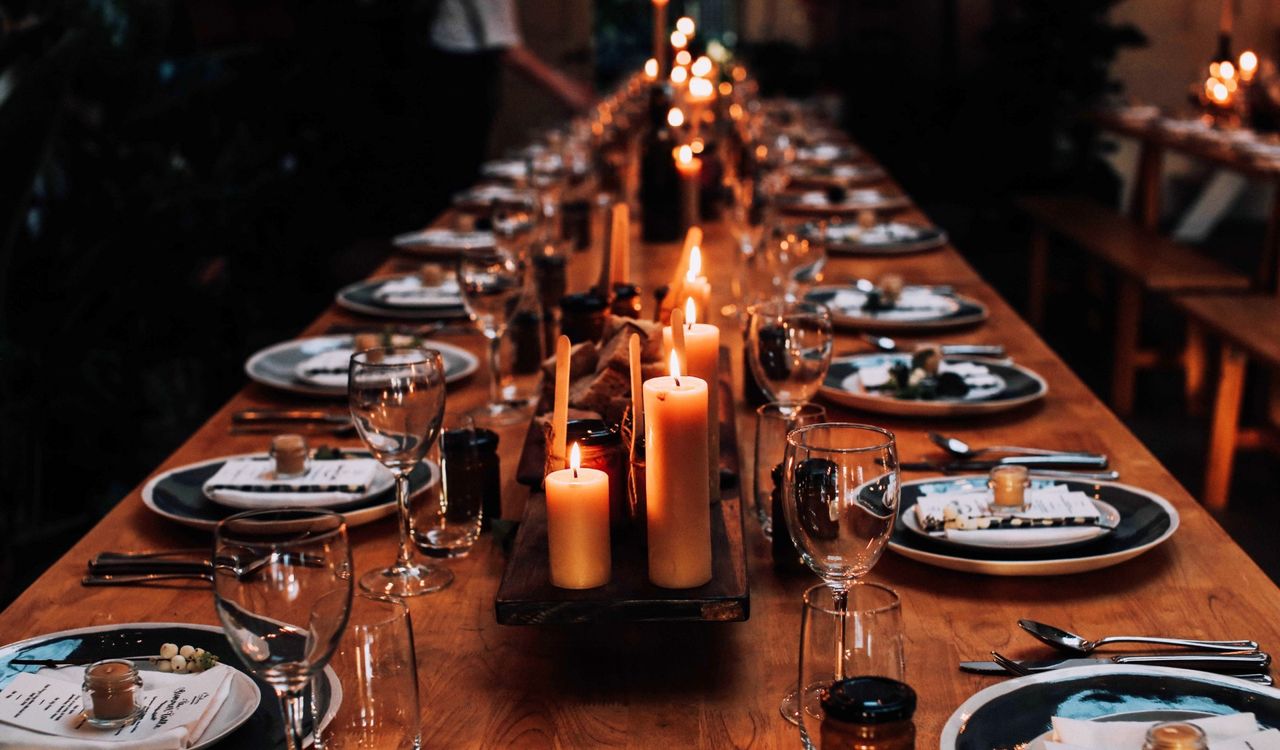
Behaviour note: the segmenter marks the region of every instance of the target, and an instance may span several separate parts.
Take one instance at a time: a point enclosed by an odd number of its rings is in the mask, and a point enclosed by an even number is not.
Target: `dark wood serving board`
[[[550,585],[545,496],[536,490],[530,494],[495,600],[496,617],[500,624],[515,625],[558,624],[611,621],[743,621],[749,616],[749,589],[743,537],[744,529],[738,450],[731,385],[726,352],[722,349],[720,394],[722,498],[711,505],[713,569],[711,581],[699,588],[678,590],[659,588],[648,581],[647,551],[640,528],[613,536],[612,580],[604,586],[587,590],[567,590]],[[527,442],[521,466],[542,467],[544,440],[535,425],[530,432],[538,434]]]

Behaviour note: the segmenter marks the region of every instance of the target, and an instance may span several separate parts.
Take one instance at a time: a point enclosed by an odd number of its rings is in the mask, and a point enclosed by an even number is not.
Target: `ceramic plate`
[[[399,235],[393,239],[393,244],[399,249],[410,253],[437,258],[456,258],[468,250],[495,247],[495,235],[489,231],[461,231],[449,229],[436,228]]]
[[[288,391],[313,396],[346,397],[347,387],[327,387],[299,380],[294,373],[298,364],[321,353],[344,348],[351,349],[354,339],[353,335],[334,335],[295,339],[271,346],[252,355],[245,365],[246,374],[256,382]],[[479,360],[469,352],[454,345],[428,340],[421,343],[422,347],[440,351],[444,361],[447,383],[453,383],[474,373],[479,365]]]
[[[461,210],[476,213],[487,213],[494,205],[508,202],[515,203],[521,203],[529,199],[530,193],[526,190],[503,185],[490,184],[477,186],[456,194],[453,198],[454,205]]]
[[[793,166],[788,172],[790,183],[795,186],[824,188],[830,186],[843,186],[847,187],[872,184],[887,179],[887,173],[877,165],[865,164],[835,163],[837,164],[801,164]]]
[[[1280,690],[1227,676],[1173,668],[1106,665],[1062,669],[1003,681],[974,694],[954,712],[943,727],[939,745],[942,750],[986,750],[1025,747],[1049,731],[1052,716],[1083,719],[1157,720],[1252,712],[1263,728],[1280,728]]]
[[[43,635],[0,647],[0,688],[21,671],[39,671],[35,666],[10,666],[9,661],[15,658],[83,658],[96,659],[116,656],[158,653],[163,643],[190,644],[219,656],[221,661],[236,671],[228,699],[219,710],[202,739],[193,749],[216,746],[221,750],[256,750],[283,747],[283,728],[273,690],[241,669],[221,628],[215,626],[173,623],[133,623],[82,628]],[[318,696],[322,727],[336,714],[341,693],[332,670],[326,670],[326,679]],[[305,730],[311,732],[313,712],[304,712]],[[140,671],[145,682],[147,670],[144,666]]]
[[[858,148],[844,143],[836,143],[813,143],[809,145],[801,146],[796,149],[796,162],[803,164],[827,164],[856,161],[862,158],[862,153]]]
[[[929,305],[912,307],[909,300],[905,305],[885,310],[867,311],[863,309],[867,294],[850,286],[818,286],[805,296],[811,301],[820,303],[830,308],[834,324],[869,331],[939,330],[975,324],[987,319],[988,309],[978,301],[955,293],[946,287],[906,286],[903,292],[929,300]]]
[[[950,363],[971,362],[985,366],[1000,383],[995,386],[972,390],[962,398],[941,398],[930,400],[902,399],[863,390],[854,377],[861,367],[880,367],[901,362],[909,365],[912,355],[903,353],[868,353],[834,357],[820,391],[825,398],[840,405],[875,413],[899,416],[959,417],[981,415],[1010,410],[1043,398],[1048,392],[1048,385],[1039,375],[1023,367],[994,360],[946,357],[944,361]]]
[[[975,489],[985,485],[986,475],[915,480],[903,484],[898,518],[889,545],[891,549],[908,558],[951,570],[1005,576],[1071,574],[1104,568],[1130,560],[1164,542],[1175,532],[1179,524],[1179,515],[1172,505],[1162,497],[1138,488],[1118,483],[1057,480],[1048,483],[1065,485],[1109,506],[1119,514],[1119,523],[1111,533],[1094,540],[1065,547],[1033,549],[995,549],[963,546],[914,533],[907,528],[906,516],[914,516],[913,506],[921,493],[930,485],[945,483],[953,487],[968,483]]]
[[[217,504],[206,498],[202,486],[229,458],[264,458],[265,452],[217,458],[168,470],[150,479],[144,486],[141,494],[144,504],[155,513],[181,524],[200,529],[211,530],[223,519],[242,510]],[[356,526],[368,523],[394,513],[396,508],[394,488],[383,486],[382,491],[361,500],[332,507],[345,517],[349,526]],[[410,474],[410,492],[416,494],[438,482],[440,472],[434,463],[424,460]],[[369,456],[365,451],[344,451],[353,456]]]
[[[413,306],[389,304],[376,294],[383,284],[406,277],[401,276],[364,280],[344,287],[337,292],[336,299],[337,304],[347,309],[361,313],[383,317],[419,320],[432,320],[462,318],[468,316],[460,297],[457,305],[441,306]]]
[[[854,224],[830,224],[826,232],[826,246],[829,254],[846,255],[900,255],[939,249],[948,243],[948,235],[939,228],[912,223],[896,221],[875,226],[869,232]]]
[[[777,200],[779,208],[786,213],[812,215],[851,215],[865,210],[884,211],[903,209],[911,205],[910,199],[904,194],[869,188],[855,188],[844,191],[843,200],[833,203],[829,198],[826,191],[816,190],[782,193]]]
[[[1091,542],[1112,532],[1110,526],[1118,525],[1121,518],[1119,511],[1109,503],[1095,499],[1094,504],[1107,522],[1105,526],[1088,526],[1072,527],[1081,533],[1076,539],[1037,542],[1034,535],[1028,536],[1026,541],[1015,544],[982,539],[977,532],[968,536],[962,541],[932,534],[921,527],[916,512],[900,514],[901,527],[925,540],[959,548],[980,549],[1057,549]],[[985,477],[976,480],[969,478],[929,481],[922,483],[940,489],[956,487],[968,490],[980,490],[985,488]],[[1032,489],[1046,488],[1060,483],[1049,479],[1031,479]]]

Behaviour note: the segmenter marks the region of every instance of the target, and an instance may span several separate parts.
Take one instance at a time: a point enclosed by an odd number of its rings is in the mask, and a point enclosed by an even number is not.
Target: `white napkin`
[[[1033,547],[1087,540],[1098,536],[1098,526],[1086,525],[1045,527],[964,529],[947,527],[942,533],[943,538],[959,543],[986,546]],[[1011,517],[1031,522],[1065,518],[1100,519],[1101,512],[1088,496],[1081,492],[1071,491],[1064,485],[1054,485],[1046,488],[1028,489],[1025,496],[1028,507]],[[948,516],[958,519],[980,519],[995,515],[990,509],[992,494],[990,490],[966,490],[959,492],[922,495],[915,504],[916,518],[921,528],[928,528]]]
[[[446,229],[429,229],[396,235],[392,243],[399,247],[433,249],[462,250],[493,247],[495,242],[494,233],[487,231],[461,231]]]
[[[1045,743],[1046,750],[1141,750],[1147,730],[1157,722],[1103,722],[1053,717],[1053,739]],[[1200,727],[1206,734],[1211,750],[1275,750],[1280,747],[1280,730],[1261,731],[1253,713],[1241,713],[1192,720],[1188,722]]]
[[[301,381],[324,387],[345,390],[347,386],[349,363],[354,350],[347,347],[341,347],[312,355],[295,366],[294,375]]]
[[[374,292],[374,297],[388,305],[400,307],[455,307],[463,304],[460,294],[460,289],[456,279],[447,279],[437,286],[428,286],[417,276],[407,276],[384,282]]]
[[[114,748],[120,750],[181,750],[199,742],[230,693],[234,670],[224,665],[218,665],[204,672],[193,674],[177,674],[144,670],[140,702],[150,708],[137,722],[119,729],[96,729],[84,723],[81,704],[81,685],[85,668],[67,667],[17,675],[0,693],[0,750]]]
[[[889,244],[897,242],[912,241],[918,239],[922,233],[919,227],[896,222],[891,222],[877,225],[864,230],[860,236],[860,241],[865,244]]]
[[[904,286],[893,308],[866,312],[863,308],[867,300],[867,293],[853,288],[843,288],[838,291],[829,305],[839,310],[851,312],[859,316],[868,316],[884,320],[904,320],[931,319],[948,315],[959,309],[959,302],[953,297],[940,294],[926,286]]]
[[[387,487],[392,482],[389,472],[372,458],[310,461],[307,473],[296,478],[277,478],[274,473],[275,463],[270,459],[229,459],[203,486],[204,495],[219,504],[246,509],[324,507],[356,501]]]

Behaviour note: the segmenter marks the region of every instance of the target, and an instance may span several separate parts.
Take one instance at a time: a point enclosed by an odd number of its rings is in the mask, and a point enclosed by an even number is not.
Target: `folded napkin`
[[[1143,747],[1147,730],[1158,722],[1106,722],[1052,717],[1053,737],[1045,743],[1046,750],[1139,750]],[[1280,750],[1280,730],[1261,730],[1253,713],[1236,714],[1189,720],[1205,732],[1211,750]]]
[[[366,458],[310,461],[307,472],[296,478],[276,478],[274,460],[238,458],[228,460],[202,485],[205,496],[220,504],[244,509],[324,507],[355,501],[386,488],[392,481],[388,472],[374,459]]]
[[[868,297],[866,293],[854,288],[844,288],[838,291],[829,305],[839,310],[853,312],[883,320],[905,320],[928,319],[944,316],[958,311],[960,304],[954,297],[941,294],[926,286],[906,286],[902,290],[893,307],[880,310],[864,310]]]
[[[374,291],[374,297],[385,304],[398,307],[457,307],[463,304],[460,294],[460,289],[456,279],[448,279],[437,286],[425,285],[421,279],[415,276],[406,276],[385,282]]]
[[[347,347],[341,347],[316,354],[298,363],[295,367],[294,374],[300,381],[327,388],[346,390],[348,382],[348,375],[350,360],[354,350]]]
[[[118,729],[97,729],[87,724],[82,713],[81,690],[84,668],[67,667],[20,674],[0,692],[0,750],[115,748],[119,750],[180,750],[198,743],[230,694],[234,670],[224,665],[218,665],[206,671],[194,674],[179,674],[145,671],[139,702],[148,709],[136,722]]]
[[[1025,496],[1027,508],[1015,514],[997,513],[992,508],[992,492],[986,489],[921,495],[915,506],[916,519],[922,529],[959,543],[1017,547],[1031,547],[1082,541],[1098,536],[1097,524],[1103,515],[1087,494],[1077,491],[1069,491],[1065,485],[1053,485],[1045,488],[1028,489]]]
[[[392,243],[399,247],[413,248],[417,247],[456,250],[493,247],[495,240],[492,232],[484,231],[461,231],[446,229],[429,229],[396,235]]]

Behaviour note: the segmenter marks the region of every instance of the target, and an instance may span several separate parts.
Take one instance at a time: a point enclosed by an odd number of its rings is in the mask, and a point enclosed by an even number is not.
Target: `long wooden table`
[[[798,747],[798,734],[778,713],[779,698],[795,680],[801,593],[815,576],[778,577],[755,520],[747,520],[751,594],[750,620],[742,623],[507,627],[495,623],[494,597],[505,562],[501,549],[485,534],[468,558],[449,562],[457,579],[442,593],[411,600],[421,688],[424,747],[726,747],[749,748]],[[1037,618],[1093,637],[1120,633],[1256,639],[1266,648],[1280,647],[1280,591],[1142,445],[951,247],[941,251],[894,259],[832,259],[826,274],[833,280],[897,271],[913,282],[947,283],[989,305],[991,318],[985,325],[935,340],[1005,344],[1016,360],[1043,375],[1052,388],[1044,402],[1012,413],[973,420],[906,420],[856,414],[828,404],[831,416],[878,423],[895,431],[904,461],[936,454],[925,435],[932,428],[980,444],[1003,442],[1106,452],[1128,482],[1163,495],[1181,512],[1182,526],[1168,543],[1127,564],[1089,574],[1048,578],[996,578],[945,571],[887,553],[870,578],[893,585],[902,595],[908,680],[920,694],[917,722],[921,748],[935,745],[944,721],[961,702],[995,679],[961,673],[956,666],[961,659],[985,658],[992,648],[1017,657],[1044,651],[1016,626],[1017,618]],[[144,509],[137,488],[0,615],[0,637],[7,641],[72,627],[138,621],[216,622],[208,589],[81,588],[85,560],[99,551],[189,546],[207,543],[207,535],[174,525]],[[252,407],[315,403],[249,384],[156,470],[265,447],[266,437],[229,435],[231,412]],[[361,572],[394,559],[395,521],[388,519],[352,530],[356,569]],[[708,224],[704,252],[718,304],[728,302],[734,250],[722,225]],[[646,293],[667,280],[680,249],[674,245],[635,245],[631,264]],[[466,409],[487,397],[484,372],[449,392],[449,409]],[[582,289],[593,276],[598,253],[574,256],[570,289]],[[306,332],[315,333],[362,320],[331,307]],[[739,402],[737,418],[743,446],[751,446],[754,415]],[[513,470],[521,440],[504,436],[500,450],[503,466]],[[837,352],[865,349],[854,335],[840,335]],[[392,257],[381,271],[404,270],[417,262]],[[725,340],[737,353],[742,345],[732,326],[724,325]],[[481,352],[479,336],[449,339]],[[511,494],[504,513],[519,514],[518,498]],[[734,382],[741,383],[741,359],[737,359]]]

